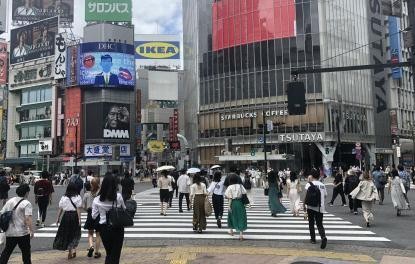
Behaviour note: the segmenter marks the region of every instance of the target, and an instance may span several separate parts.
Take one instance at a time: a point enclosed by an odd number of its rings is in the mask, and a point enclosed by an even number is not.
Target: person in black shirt
[[[347,206],[343,188],[343,178],[341,174],[339,173],[337,174],[336,175],[333,184],[334,184],[333,193],[331,201],[328,205],[333,206],[333,204],[338,195],[340,194],[342,201],[342,206]]]
[[[126,172],[124,173],[124,177],[121,181],[122,191],[122,196],[124,201],[128,200],[127,197],[131,197],[133,192],[135,183],[130,174],[128,173],[130,172]]]

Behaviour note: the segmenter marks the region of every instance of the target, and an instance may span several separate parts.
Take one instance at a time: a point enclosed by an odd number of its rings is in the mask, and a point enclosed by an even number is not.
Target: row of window
[[[53,100],[52,99],[52,88],[50,87],[41,87],[43,88],[31,89],[23,90],[21,94],[21,105],[37,103],[45,102]]]
[[[50,138],[51,136],[51,126],[49,125],[34,125],[32,126],[22,126],[20,132],[20,139],[23,140],[29,139],[44,138]]]
[[[31,143],[29,144],[21,144],[20,147],[20,157],[22,157],[35,156],[38,152],[38,144],[36,143]]]
[[[50,119],[51,117],[51,110],[50,106],[45,106],[40,108],[28,109],[22,110],[20,113],[20,122],[24,122],[38,120]]]

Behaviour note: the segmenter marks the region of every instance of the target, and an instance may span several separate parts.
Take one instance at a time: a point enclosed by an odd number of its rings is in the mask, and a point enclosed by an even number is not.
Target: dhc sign
[[[180,59],[180,41],[135,41],[135,59],[141,60],[144,59],[162,59],[160,60],[167,59]]]

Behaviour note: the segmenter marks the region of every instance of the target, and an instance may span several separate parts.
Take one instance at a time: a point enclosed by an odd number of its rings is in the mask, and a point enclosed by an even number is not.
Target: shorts
[[[170,192],[169,194],[169,189],[160,189],[160,202],[169,202]]]

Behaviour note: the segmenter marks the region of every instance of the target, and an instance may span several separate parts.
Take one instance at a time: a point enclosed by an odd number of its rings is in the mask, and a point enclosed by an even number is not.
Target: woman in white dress
[[[388,193],[392,194],[391,195],[392,202],[394,207],[397,211],[397,216],[401,216],[401,210],[405,210],[409,209],[409,205],[406,200],[404,189],[404,186],[402,181],[397,170],[392,170],[391,172],[392,178],[389,183]]]
[[[287,188],[288,186],[287,192],[290,202],[290,209],[293,214],[293,216],[299,216],[300,206],[300,197],[299,193],[301,192],[301,188],[300,183],[295,172],[291,171],[290,173],[290,177],[287,181]]]

